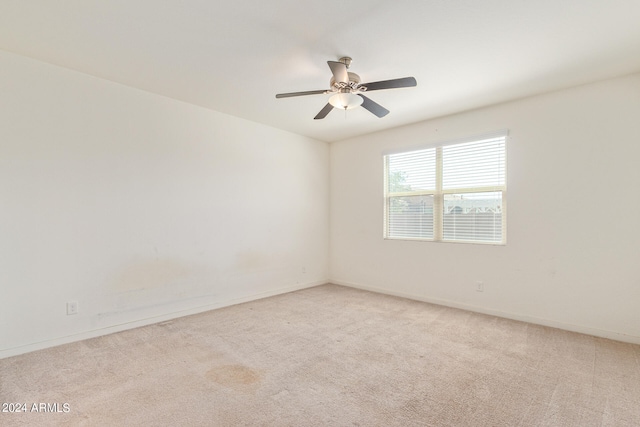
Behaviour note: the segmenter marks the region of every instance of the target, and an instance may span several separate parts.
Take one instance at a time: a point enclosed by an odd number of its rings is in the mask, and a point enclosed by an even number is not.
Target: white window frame
[[[506,245],[507,233],[507,165],[508,130],[501,130],[495,132],[464,138],[435,143],[390,150],[383,152],[384,178],[384,202],[383,237],[387,240],[411,240],[433,242],[481,244],[496,245]],[[497,138],[503,137],[505,142],[504,163],[504,184],[496,186],[483,186],[448,189],[443,189],[443,147]],[[501,231],[501,241],[449,239],[444,239],[444,220],[443,216],[445,195],[454,194],[478,193],[485,192],[502,192]],[[414,151],[429,149],[436,149],[435,164],[436,185],[434,190],[424,190],[389,193],[389,155],[407,153]],[[419,196],[422,195],[433,196],[433,238],[413,237],[389,237],[389,213],[390,201],[392,197],[412,196]]]

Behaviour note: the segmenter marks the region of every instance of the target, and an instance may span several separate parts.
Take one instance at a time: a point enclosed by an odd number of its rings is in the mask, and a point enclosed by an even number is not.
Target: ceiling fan
[[[347,71],[352,61],[351,57],[341,57],[338,62],[334,61],[327,61],[333,75],[330,81],[330,89],[326,90],[318,90],[277,94],[275,98],[284,98],[309,95],[322,94],[333,94],[325,106],[313,119],[324,119],[329,112],[336,108],[345,110],[361,106],[380,118],[386,116],[390,111],[363,95],[363,93],[377,90],[410,87],[418,85],[414,77],[410,77],[367,83],[361,83],[361,79],[357,74]]]

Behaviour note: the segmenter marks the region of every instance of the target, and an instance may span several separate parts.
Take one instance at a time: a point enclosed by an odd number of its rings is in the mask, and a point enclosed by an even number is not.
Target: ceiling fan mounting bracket
[[[353,58],[345,56],[347,57],[341,57],[339,60],[339,62],[344,63],[348,70],[348,68],[349,68]]]

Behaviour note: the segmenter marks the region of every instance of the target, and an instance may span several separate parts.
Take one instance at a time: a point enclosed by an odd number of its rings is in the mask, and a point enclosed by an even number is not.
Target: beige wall
[[[339,142],[331,146],[331,199],[330,276],[333,282],[385,292],[640,343],[640,199],[637,194],[640,186],[640,75],[633,75],[420,123]],[[383,151],[475,135],[509,128],[508,153],[507,246],[498,246],[383,240]],[[475,281],[484,281],[484,292],[475,292]]]
[[[0,53],[0,357],[224,305],[326,282],[328,278],[328,144],[11,54]],[[66,316],[66,301],[78,301],[79,314]]]

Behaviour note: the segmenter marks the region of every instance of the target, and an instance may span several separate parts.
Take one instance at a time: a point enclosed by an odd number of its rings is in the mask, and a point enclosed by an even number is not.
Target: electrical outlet
[[[302,269],[301,268],[303,274],[306,274],[306,267],[303,266]]]
[[[481,281],[477,281],[476,284],[476,291],[479,292],[483,292],[484,290],[484,283]]]
[[[67,302],[67,315],[74,315],[78,313],[78,302],[76,301],[69,301],[71,302]]]

